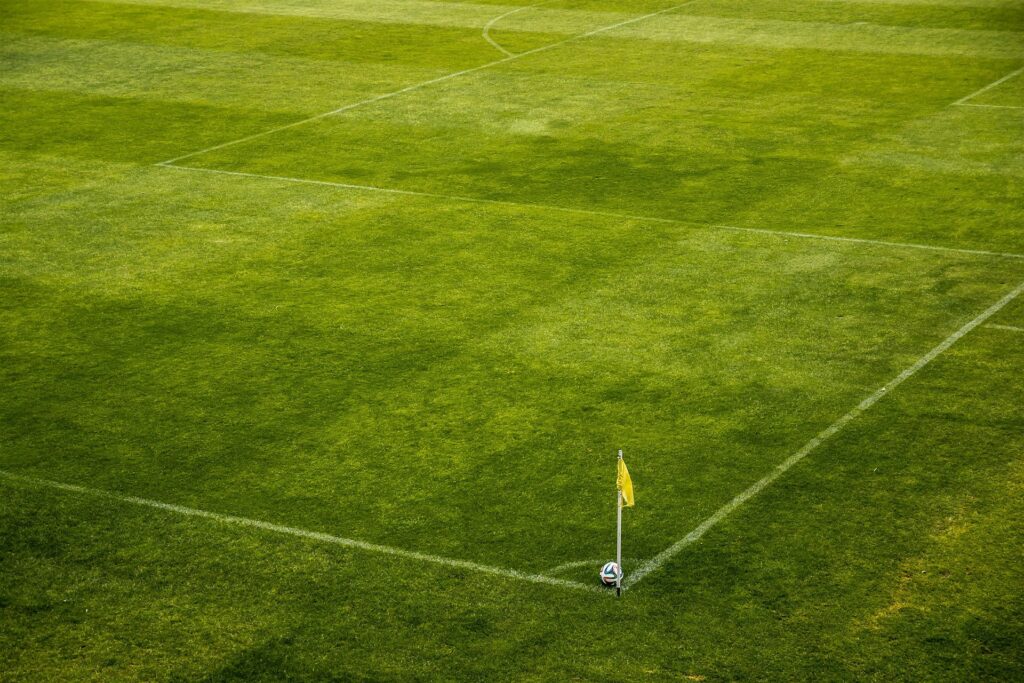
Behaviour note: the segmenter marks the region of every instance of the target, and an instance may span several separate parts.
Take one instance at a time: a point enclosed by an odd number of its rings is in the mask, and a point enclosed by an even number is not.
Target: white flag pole
[[[619,567],[619,575],[616,581],[616,592],[617,598],[621,596],[622,557],[622,519],[623,495],[617,480],[617,539],[616,562]],[[618,460],[622,461],[622,450],[618,451]]]

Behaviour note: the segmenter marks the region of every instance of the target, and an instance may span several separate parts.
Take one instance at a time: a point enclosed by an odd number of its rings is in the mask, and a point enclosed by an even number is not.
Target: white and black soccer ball
[[[615,586],[617,582],[621,580],[623,573],[620,566],[614,562],[607,562],[602,568],[600,572],[600,576],[602,583],[606,586]]]

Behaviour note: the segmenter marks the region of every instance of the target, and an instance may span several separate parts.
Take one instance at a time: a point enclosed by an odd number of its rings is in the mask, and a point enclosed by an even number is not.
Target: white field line
[[[562,579],[430,554],[340,537],[328,534],[251,519],[172,504],[30,476],[0,470],[0,478],[35,486],[43,487],[156,509],[185,516],[213,520],[225,524],[252,528],[375,553],[435,564],[451,568],[489,574],[522,581],[594,592],[602,592],[599,587]]]
[[[424,192],[375,186],[327,181],[178,165],[170,162],[160,162],[157,166],[179,170],[321,186],[359,191],[372,192],[519,208],[524,208],[619,219],[691,226],[718,230],[804,239],[820,240],[898,248],[903,248],[969,255],[1024,260],[1024,254],[958,248],[847,237],[788,231],[744,227],[684,220],[560,206]]]
[[[581,560],[568,562],[548,570],[546,570],[547,574],[557,574],[572,569],[585,566],[591,566],[596,570],[603,566],[604,563],[609,561],[609,558],[599,559]],[[642,563],[641,560],[633,558],[623,558],[623,566],[630,565],[634,563]]]
[[[591,565],[596,568],[601,566],[608,560],[602,559],[595,559],[591,560],[582,560],[565,563],[551,569],[547,570],[549,574],[556,574],[575,568],[583,566]]]
[[[371,97],[319,114],[288,124],[178,156],[160,163],[168,164],[259,138],[345,112],[370,104],[389,99],[407,93],[506,63],[524,57],[553,49],[557,47],[674,11],[698,0],[688,0],[674,6],[598,28],[497,60],[410,85],[396,90]]]
[[[493,18],[483,27],[482,36],[488,43],[507,56],[511,57],[516,54],[508,50],[503,46],[490,37],[490,31],[493,26],[501,20],[514,14],[552,2],[554,0],[546,0],[534,4],[516,8]]]
[[[685,536],[650,560],[645,562],[623,581],[625,587],[636,584],[649,574],[657,570],[686,547],[697,541],[709,530],[748,500],[758,494],[800,461],[870,408],[882,398],[919,371],[969,333],[998,312],[1024,292],[1024,281],[989,308],[954,332],[930,351],[813,438],[764,477],[736,496]]]
[[[955,106],[994,109],[1018,109],[1016,110],[1024,109],[1024,106],[1012,105],[977,104],[973,103],[959,103],[952,105]]]
[[[996,87],[1022,73],[1024,73],[1024,67],[1022,67],[968,95],[953,103],[953,105],[963,105],[972,99]]]
[[[1024,333],[1024,328],[1015,326],[998,324],[989,324],[985,327],[992,329],[1014,332],[1019,333]]]

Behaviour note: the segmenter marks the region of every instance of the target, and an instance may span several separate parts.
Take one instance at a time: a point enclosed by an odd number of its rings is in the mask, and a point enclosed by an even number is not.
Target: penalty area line
[[[48,488],[169,512],[184,516],[212,520],[224,524],[250,528],[391,556],[522,581],[590,592],[603,593],[599,587],[553,577],[408,550],[269,522],[199,509],[31,476],[0,470],[0,478],[19,483]]]
[[[661,217],[656,217],[553,205],[416,191],[376,186],[261,174],[181,165],[170,162],[160,162],[154,166],[172,169],[299,184],[304,184],[358,191],[370,192],[517,208],[525,208],[599,217],[689,226],[708,229],[802,239],[818,240],[969,255],[1024,260],[1024,254],[968,249],[911,243],[907,243],[770,229],[745,227]]]
[[[1010,105],[980,104],[972,103],[959,103],[951,106],[971,107],[975,108],[996,109],[1024,110],[1024,106]]]
[[[767,475],[740,493],[682,538],[639,567],[623,581],[623,587],[633,586],[661,567],[685,548],[699,540],[703,535],[739,507],[765,489],[781,476],[901,384],[910,378],[966,335],[985,322],[1024,292],[1024,281],[993,305],[955,331],[926,354],[825,429],[809,441],[800,449],[777,466]]]

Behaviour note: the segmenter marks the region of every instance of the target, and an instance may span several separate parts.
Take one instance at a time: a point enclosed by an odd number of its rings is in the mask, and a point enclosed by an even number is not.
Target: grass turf
[[[0,470],[591,584],[598,562],[612,553],[614,449],[626,448],[639,502],[626,516],[627,569],[663,550],[1024,279],[1024,260],[944,249],[1023,253],[1024,76],[979,93],[971,107],[950,105],[1013,72],[1024,60],[1020,2],[740,2],[709,0],[315,121],[157,167],[158,163],[501,58],[480,32],[508,3],[210,1],[0,3],[0,184],[4,209],[0,222]],[[6,679],[589,679],[1012,678],[1024,675],[1021,365],[1022,333],[983,325],[620,600],[230,526],[0,477],[0,676]],[[490,35],[516,53],[669,6],[667,2],[555,2],[507,16]],[[1014,300],[990,322],[1024,327],[1024,302]],[[791,232],[940,247],[936,250],[790,236]]]

